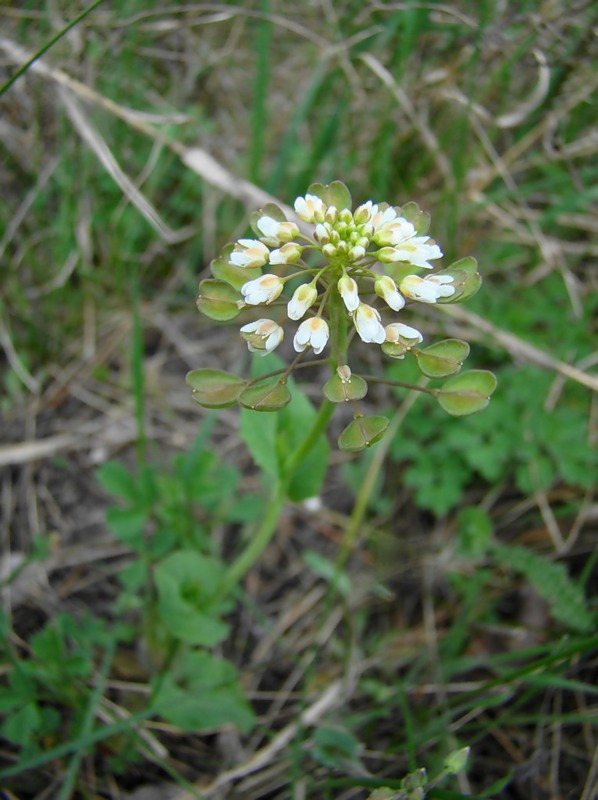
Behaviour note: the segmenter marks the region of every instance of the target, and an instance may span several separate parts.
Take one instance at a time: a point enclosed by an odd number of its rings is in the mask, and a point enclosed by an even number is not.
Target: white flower
[[[278,249],[276,249],[271,252],[269,261],[271,265],[292,264],[299,260],[301,256],[303,248],[294,242],[288,242]]]
[[[365,256],[366,250],[363,246],[358,244],[351,248],[347,254],[348,259],[352,262],[359,260]]]
[[[296,224],[288,221],[279,221],[266,215],[259,218],[256,223],[257,228],[263,236],[262,237],[266,243],[274,247],[279,247],[282,243],[288,242],[298,236],[299,230]]]
[[[327,244],[330,240],[330,232],[329,227],[319,222],[314,229],[314,237],[318,243],[323,245]]]
[[[372,203],[374,201],[368,200],[357,208],[353,213],[354,222],[358,225],[370,222],[373,216],[377,214],[378,210],[378,206]]]
[[[358,292],[358,286],[355,280],[345,273],[340,279],[337,284],[338,290],[342,298],[348,312],[352,312],[356,310],[360,303]]]
[[[436,243],[428,244],[430,237],[425,236],[419,237],[415,236],[390,247],[383,247],[377,254],[377,258],[383,262],[393,262],[402,261],[410,263],[415,266],[430,269],[434,268],[428,261],[434,259],[441,258],[443,254],[439,246]]]
[[[297,214],[301,219],[308,223],[321,222],[324,218],[326,207],[322,200],[318,196],[306,193],[305,197],[297,197],[294,203],[294,207]]]
[[[405,300],[398,290],[396,284],[393,279],[385,275],[376,279],[374,287],[376,294],[384,299],[388,306],[395,311],[398,311],[405,306]]]
[[[399,343],[411,347],[423,341],[423,336],[417,329],[402,323],[391,323],[385,327],[386,337],[386,341],[395,344]]]
[[[420,302],[429,303],[435,303],[439,298],[452,296],[455,292],[455,287],[450,285],[454,280],[452,276],[444,275],[435,275],[429,276],[423,279],[415,275],[408,275],[401,281],[400,286],[401,292],[409,298]]]
[[[266,355],[271,352],[279,345],[283,338],[284,334],[283,328],[273,321],[268,319],[260,319],[242,326],[240,330],[243,337],[248,345],[248,349],[252,352],[262,352],[262,355]]]
[[[396,212],[392,209],[395,216],[377,227],[374,234],[373,239],[378,245],[396,245],[415,236],[416,231],[412,223],[402,217],[396,217]]]
[[[278,276],[271,274],[266,274],[258,278],[247,282],[240,289],[246,303],[252,305],[269,304],[275,300],[281,293],[284,286],[283,282]]]
[[[375,206],[375,212],[372,208],[372,214],[369,223],[371,224],[374,231],[378,231],[383,227],[397,218],[397,213],[393,207],[388,207],[382,210]]]
[[[267,263],[270,255],[269,249],[261,241],[250,239],[240,239],[235,244],[234,250],[229,257],[230,263],[240,267],[249,268],[261,267]]]
[[[360,303],[353,316],[355,328],[363,342],[374,342],[380,344],[386,340],[386,333],[382,325],[379,312],[374,308],[364,303]]]
[[[301,319],[309,308],[315,303],[318,295],[317,289],[313,283],[306,283],[299,286],[295,291],[287,306],[287,312],[290,319],[295,320]]]
[[[295,335],[293,342],[294,349],[298,352],[302,352],[310,345],[313,349],[315,354],[319,354],[324,349],[329,337],[329,330],[327,322],[319,316],[303,321],[300,325]]]

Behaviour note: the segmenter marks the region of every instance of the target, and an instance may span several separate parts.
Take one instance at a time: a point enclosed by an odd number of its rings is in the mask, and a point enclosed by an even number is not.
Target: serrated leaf
[[[570,579],[563,564],[553,562],[536,554],[525,547],[511,545],[493,544],[491,551],[495,557],[515,570],[524,574],[537,591],[550,605],[553,616],[571,629],[584,633],[595,630],[596,619],[588,607],[582,589]]]
[[[497,382],[493,373],[485,370],[472,370],[450,378],[437,392],[437,399],[441,407],[450,414],[454,416],[462,416],[471,414],[483,409],[488,405],[491,396],[496,388]]]
[[[324,395],[333,403],[340,403],[349,401],[362,399],[367,394],[368,388],[366,381],[361,377],[357,375],[352,375],[350,381],[343,381],[337,373],[326,382],[323,388]]]
[[[456,339],[446,339],[422,349],[413,350],[420,370],[424,375],[431,378],[448,376],[458,372],[461,368],[470,351],[470,347],[466,342]]]
[[[221,370],[205,368],[191,371],[186,375],[186,381],[193,391],[192,396],[196,403],[208,408],[221,408],[230,406],[236,403],[239,393],[246,384],[246,380]]]
[[[381,439],[389,425],[388,419],[381,416],[371,416],[369,417],[359,417],[353,420],[343,431],[340,435],[338,441],[339,449],[352,452],[359,452],[370,446]]]
[[[285,407],[291,400],[291,393],[286,385],[277,380],[262,382],[247,387],[238,395],[238,402],[244,407],[256,411],[268,412],[277,411]]]

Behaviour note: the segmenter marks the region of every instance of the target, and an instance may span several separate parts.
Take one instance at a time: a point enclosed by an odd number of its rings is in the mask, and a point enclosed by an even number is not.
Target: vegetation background
[[[596,582],[598,438],[597,105],[598,7],[590,1],[326,2],[169,3],[162,0],[108,0],[88,6],[72,0],[25,1],[1,5],[0,66],[6,82],[44,46],[53,43],[0,97],[0,356],[2,651],[0,679],[0,785],[10,798],[363,798],[380,786],[402,798],[418,796],[419,768],[428,770],[428,796],[592,800],[598,796]],[[487,410],[470,418],[451,419],[426,400],[382,389],[367,396],[372,408],[401,409],[401,428],[391,441],[357,457],[335,452],[318,500],[286,506],[274,541],[226,608],[226,638],[195,652],[175,684],[163,641],[151,641],[160,624],[174,637],[193,637],[180,620],[195,619],[185,597],[169,616],[163,598],[183,542],[211,549],[216,572],[247,537],[263,506],[263,487],[235,409],[209,413],[192,404],[184,373],[199,366],[248,368],[248,356],[236,326],[215,325],[195,312],[196,285],[223,244],[245,234],[249,212],[271,196],[288,204],[314,181],[345,180],[357,201],[415,202],[432,214],[432,233],[449,259],[474,254],[484,279],[482,291],[466,306],[435,309],[412,320],[431,339],[457,335],[472,343],[471,365],[495,371],[500,386]],[[367,511],[342,578],[334,562],[358,500]],[[466,770],[436,786],[449,754],[466,745],[473,749]],[[407,381],[415,379],[408,362],[385,364],[364,347],[363,364]],[[155,568],[160,603],[153,619],[148,574]],[[317,405],[323,380],[314,369],[306,393]]]

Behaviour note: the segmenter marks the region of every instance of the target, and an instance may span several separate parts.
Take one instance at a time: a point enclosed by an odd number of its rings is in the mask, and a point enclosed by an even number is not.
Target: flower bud
[[[309,308],[317,301],[318,293],[314,283],[307,283],[299,286],[295,291],[287,306],[287,312],[290,319],[295,320],[301,319]]]

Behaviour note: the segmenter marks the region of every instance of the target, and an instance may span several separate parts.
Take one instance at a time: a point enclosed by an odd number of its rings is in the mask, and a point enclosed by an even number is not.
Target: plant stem
[[[375,485],[376,478],[382,466],[394,437],[408,413],[419,396],[418,392],[426,391],[424,384],[427,383],[428,378],[422,378],[419,384],[413,387],[411,392],[405,399],[391,420],[389,427],[382,440],[378,445],[361,484],[343,539],[340,551],[336,561],[337,574],[341,572],[353,548],[357,534],[362,528],[363,519]]]
[[[213,598],[213,603],[217,602],[233,588],[249,570],[258,559],[269,543],[277,528],[277,524],[287,498],[288,487],[297,468],[317,443],[324,432],[334,409],[333,404],[326,400],[322,404],[313,425],[303,440],[290,456],[282,469],[280,478],[275,484],[266,507],[266,512],[257,531],[245,548],[231,564],[225,574],[218,590]]]

